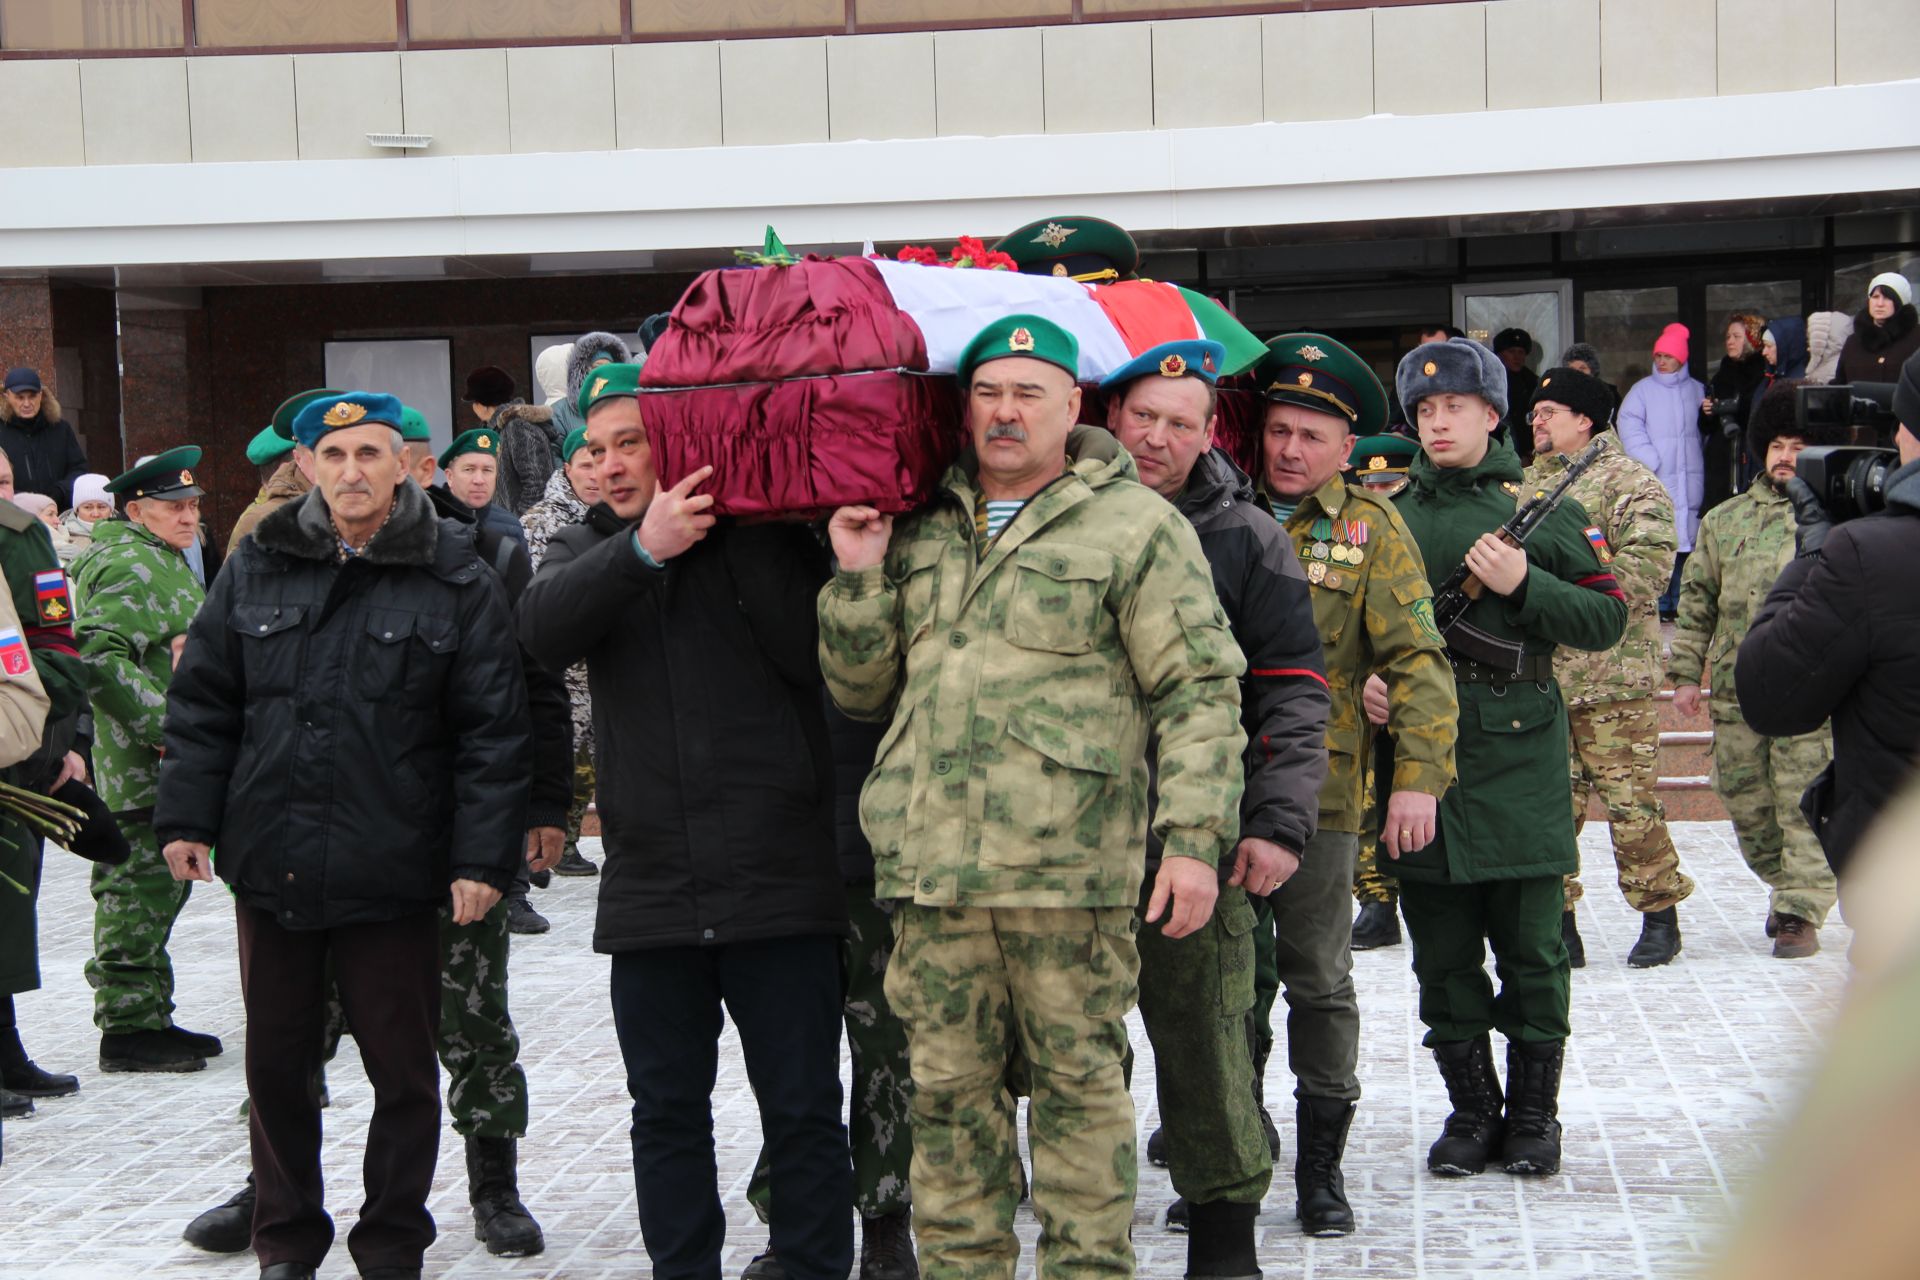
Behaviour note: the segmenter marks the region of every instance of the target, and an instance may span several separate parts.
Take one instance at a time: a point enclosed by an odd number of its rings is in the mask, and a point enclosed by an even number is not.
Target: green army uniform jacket
[[[1495,684],[1459,681],[1459,727],[1455,755],[1458,784],[1440,800],[1437,838],[1421,851],[1403,854],[1394,869],[1401,879],[1454,884],[1572,873],[1579,867],[1567,787],[1569,724],[1560,689],[1550,675],[1544,680]],[[1558,645],[1594,651],[1611,648],[1625,631],[1627,601],[1583,530],[1592,522],[1577,502],[1569,500],[1556,507],[1525,546],[1530,573],[1512,597],[1502,598],[1489,590],[1469,607],[1464,620],[1496,637],[1522,642],[1528,654],[1550,658]],[[1494,440],[1486,457],[1476,466],[1441,470],[1422,453],[1410,467],[1410,485],[1396,501],[1434,582],[1446,580],[1474,542],[1510,519],[1522,494],[1520,461],[1509,445]]]
[[[1670,582],[1677,541],[1672,501],[1654,472],[1625,452],[1615,431],[1595,433],[1590,443],[1602,446],[1601,454],[1573,485],[1569,494],[1592,518],[1585,532],[1597,548],[1628,600],[1629,619],[1626,633],[1618,645],[1602,653],[1561,649],[1555,654],[1554,673],[1569,707],[1649,697],[1662,685],[1664,658],[1657,603]],[[1539,456],[1525,474],[1522,497],[1556,485],[1572,459],[1562,454]]]
[[[1320,796],[1319,829],[1360,833],[1371,815],[1363,800],[1364,772],[1372,730],[1363,712],[1362,695],[1367,677],[1379,673],[1387,684],[1390,707],[1387,731],[1395,736],[1395,765],[1391,788],[1441,796],[1453,782],[1457,707],[1452,674],[1430,609],[1432,592],[1418,547],[1391,503],[1338,475],[1301,501],[1285,526],[1308,577],[1317,629],[1323,646],[1331,703],[1327,725],[1328,775]]]
[[[1700,685],[1709,689],[1708,709],[1713,722],[1741,722],[1734,677],[1735,657],[1755,615],[1779,576],[1795,556],[1795,520],[1790,502],[1764,471],[1754,477],[1745,493],[1714,508],[1703,518],[1683,574],[1674,636],[1666,669],[1674,684]]]
[[[1146,850],[1149,734],[1157,741],[1158,803],[1152,823],[1168,857],[1192,857],[1214,867],[1236,840],[1243,784],[1239,681],[1246,663],[1226,624],[1196,533],[1175,508],[1137,482],[1130,456],[1103,429],[1078,427],[1068,442],[1069,471],[1030,500],[980,555],[975,523],[976,465],[970,451],[947,473],[933,502],[897,522],[883,566],[836,575],[819,597],[820,661],[833,702],[854,719],[892,719],[860,798],[860,820],[876,856],[876,895],[934,906],[1131,907],[1139,896]]]
[[[206,595],[182,553],[134,522],[118,517],[96,523],[93,545],[74,562],[73,572],[81,603],[77,634],[95,710],[95,783],[104,803],[116,814],[151,808],[156,796],[168,689],[172,672],[171,640],[185,633]]]

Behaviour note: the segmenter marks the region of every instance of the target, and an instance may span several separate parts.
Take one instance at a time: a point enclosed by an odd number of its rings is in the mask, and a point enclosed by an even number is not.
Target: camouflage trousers
[[[1360,1097],[1357,1070],[1359,1016],[1352,976],[1351,917],[1347,899],[1358,837],[1351,833],[1321,830],[1308,840],[1299,869],[1279,890],[1255,900],[1255,999],[1250,1018],[1256,1063],[1265,1063],[1273,1046],[1272,1009],[1283,991],[1287,1006],[1288,1063],[1296,1081],[1295,1096],[1356,1100]]]
[[[1166,1139],[1170,1173],[1175,1191],[1191,1202],[1259,1203],[1271,1184],[1272,1166],[1253,1092],[1253,1051],[1248,1016],[1254,1003],[1254,910],[1243,888],[1223,886],[1214,913],[1203,929],[1180,939],[1167,939],[1159,926],[1143,922],[1151,895],[1151,881],[1144,885],[1139,905],[1140,1013],[1154,1052],[1159,1112]]]
[[[885,1216],[905,1211],[912,1203],[909,1181],[913,1148],[910,1115],[911,1078],[906,1029],[887,1002],[884,985],[893,945],[891,921],[873,897],[874,881],[868,880],[847,885],[850,931],[842,950],[845,989],[843,1015],[852,1069],[849,1122],[855,1209],[864,1219]],[[769,1222],[771,1165],[764,1145],[751,1176],[747,1198],[761,1222]]]
[[[886,997],[907,1027],[912,1062],[912,1191],[920,1267],[925,1280],[1013,1280],[1021,1247],[1012,1227],[1019,1196],[1014,1103],[1006,1083],[1013,1058],[1024,1057],[1033,1084],[1028,1125],[1033,1165],[1031,1199],[1041,1227],[1036,1260],[1039,1280],[1130,1277],[1135,1269],[1131,1232],[1138,1166],[1134,1108],[1121,1069],[1129,1043],[1124,1017],[1137,998],[1139,967],[1135,908],[934,908],[902,902],[894,915],[895,945],[885,984]]]
[[[156,835],[146,822],[121,820],[120,827],[132,850],[130,860],[118,867],[94,864],[89,887],[95,903],[94,954],[86,963],[84,973],[94,992],[94,1021],[103,1034],[163,1029],[172,1025],[174,973],[166,948],[173,926],[188,900],[191,881],[175,881],[162,856]]]
[[[1398,895],[1398,879],[1383,869],[1380,860],[1379,836],[1385,825],[1385,807],[1377,786],[1383,764],[1390,769],[1392,756],[1389,745],[1384,762],[1378,750],[1385,734],[1377,733],[1373,736],[1376,748],[1368,753],[1368,766],[1364,769],[1363,812],[1366,816],[1358,845],[1353,882],[1354,897],[1358,903],[1394,903]]]
[[[573,796],[566,815],[565,838],[567,849],[577,853],[582,824],[587,811],[594,798],[596,779],[593,748],[590,744],[577,750],[574,757]]]
[[[1827,731],[1784,738],[1769,738],[1756,734],[1741,721],[1715,722],[1713,783],[1733,823],[1740,848],[1747,865],[1770,889],[1770,911],[1798,916],[1820,926],[1836,901],[1836,879],[1820,845],[1798,808],[1800,797],[1831,758],[1831,741]]]
[[[1679,857],[1666,826],[1664,808],[1657,795],[1659,734],[1658,715],[1653,698],[1646,697],[1568,707],[1571,730],[1570,762],[1575,832],[1584,830],[1591,795],[1598,793],[1607,811],[1619,887],[1628,904],[1641,913],[1664,911],[1689,897],[1696,885],[1679,867]],[[1578,874],[1566,876],[1564,900],[1568,910],[1584,895]]]
[[[522,1138],[528,1126],[528,1092],[525,1074],[518,1061],[519,1040],[507,1006],[509,938],[506,903],[502,900],[479,921],[455,926],[446,907],[440,909],[441,1003],[436,1049],[449,1078],[445,1104],[456,1132],[464,1137]],[[329,976],[326,1031],[322,1063],[333,1060],[343,1031],[350,1034],[336,988]]]

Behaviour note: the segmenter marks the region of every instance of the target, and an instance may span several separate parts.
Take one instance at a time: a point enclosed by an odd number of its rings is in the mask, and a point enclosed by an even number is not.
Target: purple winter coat
[[[1654,471],[1673,501],[1679,551],[1691,552],[1701,513],[1704,488],[1704,468],[1701,436],[1697,425],[1706,387],[1682,368],[1671,374],[1652,373],[1634,384],[1627,393],[1618,415],[1619,436],[1627,453]]]

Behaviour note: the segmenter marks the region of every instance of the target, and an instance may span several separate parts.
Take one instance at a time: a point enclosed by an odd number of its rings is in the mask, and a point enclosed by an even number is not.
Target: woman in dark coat
[[[1724,324],[1726,354],[1712,377],[1707,397],[1703,400],[1700,424],[1703,440],[1704,481],[1701,515],[1734,495],[1738,475],[1746,470],[1744,430],[1766,382],[1767,366],[1762,350],[1766,321],[1753,313],[1733,313]],[[1716,404],[1728,409],[1727,413],[1715,413]]]
[[[1834,382],[1895,382],[1905,362],[1920,349],[1920,319],[1913,302],[1913,287],[1904,275],[1886,271],[1870,281],[1866,308],[1856,315],[1854,331],[1843,346]]]

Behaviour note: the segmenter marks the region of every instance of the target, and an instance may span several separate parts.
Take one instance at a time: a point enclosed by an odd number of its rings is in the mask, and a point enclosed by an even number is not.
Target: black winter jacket
[[[889,727],[888,721],[868,722],[851,719],[825,698],[824,705],[831,747],[834,782],[833,810],[835,843],[843,881],[850,884],[875,880],[874,854],[859,821],[859,796],[874,765],[878,747]]]
[[[75,479],[89,470],[88,461],[72,426],[63,419],[58,401],[49,393],[43,395],[40,411],[33,419],[20,419],[4,396],[0,396],[0,445],[12,465],[17,491],[44,494],[59,503],[63,512],[72,506],[72,486]]]
[[[273,913],[286,929],[310,929],[394,919],[444,904],[452,879],[476,879],[506,890],[524,853],[531,747],[526,692],[504,587],[477,557],[469,530],[438,518],[419,486],[406,482],[390,519],[360,556],[339,564],[331,519],[318,489],[268,514],[228,561],[195,619],[169,691],[164,756],[153,825],[162,842],[185,839],[214,844],[215,869],[245,903]]]
[[[1819,555],[1796,559],[1783,572],[1757,614],[1736,656],[1735,678],[1742,714],[1754,731],[1772,737],[1811,732],[1831,718],[1834,746],[1828,792],[1816,831],[1837,874],[1874,819],[1911,776],[1920,744],[1920,461],[1900,468],[1889,480],[1887,510],[1834,527]]]
[[[1242,685],[1242,724],[1247,736],[1246,785],[1241,808],[1240,836],[1265,838],[1299,855],[1317,828],[1320,792],[1327,775],[1325,732],[1330,705],[1322,645],[1315,625],[1308,585],[1287,533],[1259,503],[1251,480],[1217,447],[1200,456],[1175,506],[1196,530],[1232,634],[1246,656],[1248,670]],[[1148,864],[1158,864],[1159,843],[1150,836]],[[1222,875],[1231,871],[1232,859],[1221,859]]]
[[[555,669],[586,661],[593,709],[599,808],[606,851],[593,946],[602,953],[846,932],[845,896],[833,840],[833,772],[817,658],[815,598],[828,577],[827,556],[816,538],[797,525],[718,523],[703,540],[656,571],[639,559],[630,525],[611,519],[604,505],[554,535],[518,611],[521,638],[535,657]]]
[[[1699,420],[1703,446],[1703,479],[1702,514],[1733,496],[1740,476],[1751,473],[1743,465],[1746,453],[1746,427],[1767,384],[1767,367],[1762,353],[1755,351],[1740,359],[1723,358],[1711,379],[1710,394],[1715,399],[1736,399],[1739,405],[1732,420],[1701,413]],[[1729,423],[1738,424],[1732,435],[1726,433]]]
[[[520,653],[530,712],[532,774],[526,826],[565,828],[573,796],[574,772],[571,708],[563,674],[548,671],[522,648]],[[453,496],[444,484],[436,484],[426,491],[438,515],[467,528],[482,562],[495,572],[505,588],[509,609],[515,607],[532,579],[532,562],[523,540],[509,538],[487,521],[476,522],[475,510]]]

